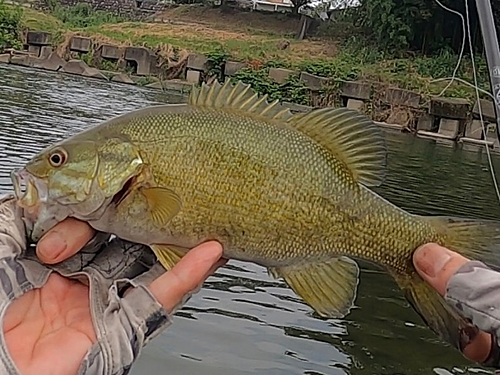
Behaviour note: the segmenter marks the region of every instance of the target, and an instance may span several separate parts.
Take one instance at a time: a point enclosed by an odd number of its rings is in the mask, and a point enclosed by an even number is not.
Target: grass
[[[231,54],[234,59],[241,60],[261,60],[280,59],[293,62],[303,61],[308,56],[328,57],[333,55],[334,47],[333,43],[299,41],[289,40],[290,46],[285,50],[280,50],[277,45],[283,40],[283,36],[268,30],[254,34],[246,32],[244,28],[229,30],[230,26],[225,30],[205,25],[194,23],[172,24],[127,22],[84,27],[74,27],[64,23],[51,15],[42,13],[31,9],[26,10],[23,24],[31,29],[44,30],[60,34],[66,31],[77,31],[83,35],[109,38],[121,44],[143,45],[154,49],[160,44],[169,44],[192,51],[204,53],[222,49]]]
[[[43,13],[38,11],[31,8],[23,8],[23,26],[32,30],[43,31],[47,31],[53,33],[60,32],[66,30],[66,27],[62,21],[52,15]]]
[[[148,23],[127,22],[118,24],[110,24],[92,27],[82,30],[87,34],[97,34],[111,38],[120,42],[130,42],[136,45],[143,45],[153,48],[162,43],[169,44],[192,51],[203,53],[209,53],[210,51],[222,49],[229,53],[234,59],[246,61],[251,60],[262,60],[281,59],[293,62],[303,61],[306,57],[312,54],[321,57],[331,56],[331,49],[321,43],[310,43],[306,41],[298,42],[291,40],[288,48],[284,50],[279,50],[278,45],[283,39],[277,36],[247,34],[241,31],[232,31],[220,30],[203,25],[195,24],[186,24],[174,25],[170,24]]]

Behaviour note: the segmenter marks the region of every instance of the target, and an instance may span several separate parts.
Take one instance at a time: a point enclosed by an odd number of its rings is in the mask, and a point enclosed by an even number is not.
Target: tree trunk
[[[302,14],[300,20],[299,25],[299,29],[297,33],[296,38],[298,40],[303,40],[305,37],[311,23],[311,18],[307,16],[303,15]]]

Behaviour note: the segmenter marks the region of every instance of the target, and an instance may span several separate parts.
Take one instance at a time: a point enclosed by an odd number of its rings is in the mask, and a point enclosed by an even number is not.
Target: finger
[[[71,218],[67,218],[49,231],[44,235],[37,245],[37,255],[44,263],[53,264],[60,262],[70,257],[76,253],[90,241],[94,235],[94,231],[87,223]]]
[[[443,296],[446,292],[447,286],[450,279],[456,272],[459,268],[470,260],[457,253],[436,244],[427,244],[414,251],[413,260],[416,270],[424,280],[434,287],[435,290]],[[481,330],[478,335],[463,349],[463,354],[471,360],[481,363],[487,359],[491,349],[491,335]]]
[[[222,256],[223,252],[222,246],[216,242],[207,242],[189,251],[172,269],[155,280],[150,284],[149,289],[155,297],[167,312],[171,312],[183,299],[186,294],[190,293],[201,285],[214,271],[214,267],[218,262]]]
[[[491,349],[492,342],[492,338],[490,334],[483,331],[480,331],[478,335],[463,349],[463,353],[465,356],[473,361],[480,363],[484,363],[487,359],[490,353]]]
[[[436,289],[443,297],[446,292],[446,288],[449,280],[461,266],[468,262],[469,260],[461,255],[436,244],[426,244],[416,250],[413,256],[413,261],[417,271],[423,279]]]

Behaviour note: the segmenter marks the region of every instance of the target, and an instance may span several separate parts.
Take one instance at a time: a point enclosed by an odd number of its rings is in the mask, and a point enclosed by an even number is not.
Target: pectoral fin
[[[276,278],[281,276],[292,289],[322,317],[341,318],[348,314],[354,303],[359,277],[359,269],[356,263],[348,257],[337,257],[325,263],[311,263],[304,265],[275,268],[270,268],[269,271]]]
[[[140,190],[147,200],[151,217],[154,223],[160,227],[164,227],[170,220],[178,214],[181,209],[181,200],[178,194],[171,189],[158,187],[154,187],[152,188],[141,188]]]
[[[170,245],[150,245],[150,247],[153,251],[159,261],[162,265],[167,271],[174,267],[181,258],[185,255],[188,250],[181,247]]]

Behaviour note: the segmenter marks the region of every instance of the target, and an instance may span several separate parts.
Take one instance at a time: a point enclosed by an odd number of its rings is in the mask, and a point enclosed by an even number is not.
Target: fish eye
[[[58,167],[64,164],[66,160],[66,153],[62,150],[59,149],[54,151],[49,155],[49,160],[50,164],[54,167]]]

